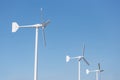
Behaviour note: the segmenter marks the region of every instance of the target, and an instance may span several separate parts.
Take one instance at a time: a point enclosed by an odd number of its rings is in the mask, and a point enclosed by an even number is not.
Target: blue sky
[[[18,0],[1,0],[0,3],[0,60],[0,80],[33,80],[33,76],[34,54],[34,47],[35,29],[20,29],[15,33],[11,33],[11,26],[12,22],[16,21],[20,25],[24,25],[40,23],[40,8],[42,7],[44,11],[44,20],[48,19],[52,20],[48,27],[46,27],[46,35],[47,45],[46,49],[43,45],[42,34],[40,29],[39,32],[39,55],[38,76],[39,76],[38,80],[77,80],[77,61],[73,60],[68,63],[65,62],[65,56],[68,55],[73,56],[77,56],[82,54],[82,46],[84,42],[86,46],[85,55],[86,59],[90,62],[90,66],[88,66],[83,62],[81,62],[81,80],[95,80],[95,73],[92,73],[86,76],[85,69],[97,69],[97,63],[100,62],[101,64],[101,68],[105,70],[101,76],[102,80],[119,80],[120,78],[119,74],[120,62],[119,64],[120,58],[120,34],[120,1],[118,0]]]

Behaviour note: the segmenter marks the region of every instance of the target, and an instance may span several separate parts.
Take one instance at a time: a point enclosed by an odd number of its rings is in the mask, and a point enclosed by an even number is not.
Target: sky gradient
[[[120,1],[118,0],[1,0],[0,3],[0,80],[33,80],[34,57],[35,30],[36,29],[29,29],[23,28],[19,29],[16,33],[12,33],[12,22],[16,22],[20,25],[30,25],[40,23],[40,8],[43,8],[44,20],[50,19],[51,23],[47,26],[45,30],[46,34],[46,38],[47,44],[46,48],[44,47],[43,42],[41,29],[39,29],[39,55],[38,76],[38,80],[77,80],[77,70],[78,65],[76,60],[72,60],[68,63],[65,62],[65,56],[67,55],[74,56],[72,57],[82,55],[82,47],[84,42],[86,47],[85,50],[85,57],[91,65],[87,66],[82,60],[81,65],[81,80],[95,80],[95,73],[91,73],[88,75],[86,75],[85,70],[88,69],[93,70],[98,68],[97,64],[100,62],[101,64],[101,68],[105,70],[101,75],[101,80],[120,80],[120,75],[119,77],[120,71],[120,57],[119,59],[120,53]]]

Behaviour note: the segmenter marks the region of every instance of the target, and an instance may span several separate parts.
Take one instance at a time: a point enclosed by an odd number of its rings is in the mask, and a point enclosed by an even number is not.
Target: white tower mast
[[[37,78],[38,74],[37,75],[38,71],[37,73],[38,69],[37,71],[38,67],[37,69],[38,66],[38,27],[36,27],[36,31],[35,44],[35,54],[34,67],[34,80],[37,80],[38,76]]]

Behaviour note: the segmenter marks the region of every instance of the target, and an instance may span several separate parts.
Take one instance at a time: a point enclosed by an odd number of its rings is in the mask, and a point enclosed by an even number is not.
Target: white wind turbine
[[[44,30],[46,26],[50,23],[50,20],[45,21],[47,22],[43,22],[39,24],[30,25],[20,26],[16,23],[18,22],[12,22],[12,32],[16,32],[19,28],[36,28],[35,42],[35,54],[34,67],[34,80],[37,80],[37,78],[38,72],[37,74],[38,67],[37,69],[38,65],[38,34],[39,28],[41,28],[43,33],[44,46],[46,46],[45,35],[45,34]],[[42,9],[41,7],[41,11],[42,13]]]
[[[98,63],[98,69],[96,70],[91,70],[91,71],[88,69],[86,69],[86,74],[89,74],[91,72],[96,72],[96,80],[100,80],[98,79],[99,77],[98,78],[99,73],[103,72],[105,70],[101,70],[100,67],[100,63]]]
[[[82,56],[73,57],[67,56],[66,57],[66,62],[69,62],[71,58],[72,59],[77,59],[78,61],[78,80],[80,80],[80,61],[82,60],[88,65],[89,65],[88,61],[84,58],[85,46],[84,44],[83,49]]]

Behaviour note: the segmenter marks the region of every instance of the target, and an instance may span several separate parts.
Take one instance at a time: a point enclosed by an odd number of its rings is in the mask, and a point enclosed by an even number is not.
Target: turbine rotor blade
[[[42,31],[43,37],[44,45],[46,48],[46,41],[45,34],[44,27],[42,27]]]
[[[100,72],[103,72],[105,70],[100,70]]]
[[[85,44],[83,44],[83,51],[82,55],[84,56],[85,50]]]
[[[83,57],[83,60],[87,63],[85,64],[89,65],[88,61]]]
[[[98,68],[100,71],[100,63],[98,63]]]
[[[40,13],[40,18],[42,24],[43,21],[43,8],[41,8]]]
[[[81,61],[82,59],[83,58],[79,58],[78,61]]]

